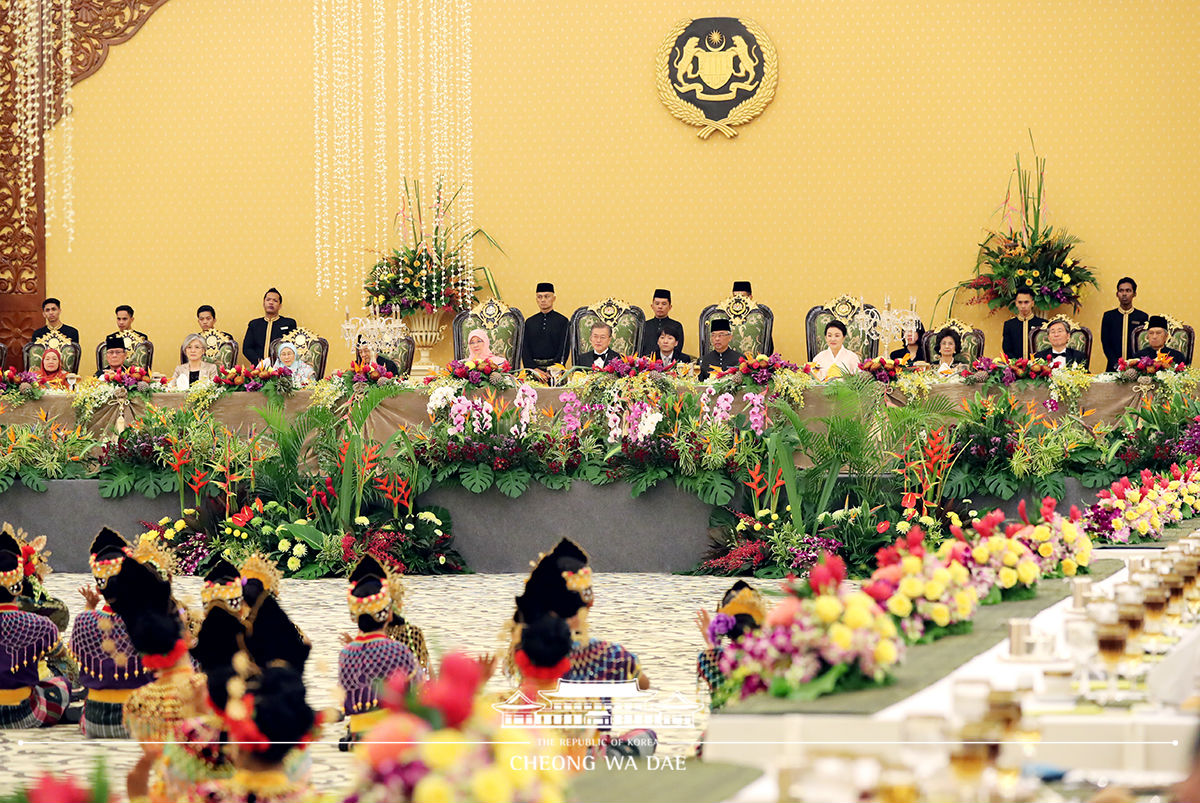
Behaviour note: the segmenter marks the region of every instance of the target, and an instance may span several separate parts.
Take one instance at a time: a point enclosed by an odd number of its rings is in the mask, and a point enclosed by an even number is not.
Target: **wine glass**
[[[1125,653],[1128,634],[1128,628],[1122,622],[1103,622],[1096,625],[1096,633],[1098,652],[1104,664],[1107,678],[1107,700],[1113,704],[1119,700],[1118,686],[1118,679],[1120,663]]]
[[[1081,696],[1088,697],[1090,690],[1090,674],[1088,668],[1091,660],[1097,651],[1096,625],[1089,619],[1083,618],[1074,618],[1065,620],[1064,640],[1075,667],[1076,682]]]

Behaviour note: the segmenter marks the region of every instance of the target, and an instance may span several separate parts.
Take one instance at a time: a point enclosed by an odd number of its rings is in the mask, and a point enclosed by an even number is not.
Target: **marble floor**
[[[595,580],[596,603],[590,617],[592,635],[622,644],[638,656],[654,688],[663,693],[679,692],[703,705],[695,731],[675,730],[661,736],[659,753],[677,756],[690,755],[707,718],[707,693],[698,693],[694,664],[703,640],[692,619],[699,608],[715,609],[724,590],[733,582],[729,579],[651,574],[599,574]],[[474,653],[502,652],[507,643],[502,631],[513,610],[513,598],[521,592],[524,574],[409,577],[404,613],[424,630],[432,656],[459,649]],[[99,756],[104,755],[112,778],[123,793],[123,776],[140,751],[131,742],[98,742],[82,738],[76,726],[62,725],[36,731],[0,731],[0,790],[20,781],[31,781],[42,768],[87,776]],[[343,580],[284,580],[280,601],[293,619],[310,637],[314,648],[306,673],[310,704],[316,707],[334,705],[339,634],[351,630]],[[313,746],[314,778],[321,790],[331,792],[347,787],[356,770],[352,757],[337,750],[336,741],[344,726],[338,722],[325,727],[321,742]],[[51,592],[67,602],[73,613],[84,606],[77,589],[92,579],[86,574],[53,574],[47,580]],[[179,599],[198,604],[199,578],[176,579]],[[497,693],[509,690],[505,678],[499,672],[488,684]]]

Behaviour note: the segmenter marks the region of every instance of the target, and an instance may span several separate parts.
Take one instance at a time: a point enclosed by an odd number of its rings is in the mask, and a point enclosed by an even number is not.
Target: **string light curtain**
[[[336,301],[358,293],[366,270],[397,236],[397,212],[401,209],[403,179],[420,181],[422,203],[432,214],[425,220],[428,228],[470,220],[473,215],[471,89],[471,3],[467,0],[372,0],[360,3],[313,0],[314,176],[315,233],[314,250],[316,293]],[[429,278],[435,291],[453,278],[461,284],[460,298],[470,298],[474,274],[451,265],[438,265]],[[440,206],[458,193],[447,219]],[[473,266],[473,250],[468,243],[464,255],[466,265]]]

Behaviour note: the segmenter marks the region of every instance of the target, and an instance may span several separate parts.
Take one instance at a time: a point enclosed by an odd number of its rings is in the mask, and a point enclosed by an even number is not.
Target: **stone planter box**
[[[997,497],[985,495],[978,495],[972,498],[971,509],[975,509],[981,514],[996,508],[1003,510],[1008,518],[1017,518],[1018,514],[1017,508],[1022,499],[1026,500],[1027,509],[1032,517],[1034,511],[1041,506],[1041,498],[1034,494],[1030,486],[1022,486],[1014,496],[1007,500],[1002,500]],[[1058,511],[1065,515],[1073,504],[1083,512],[1098,500],[1098,489],[1091,489],[1083,487],[1077,478],[1067,477],[1064,483],[1064,494],[1059,501]]]
[[[165,516],[175,519],[179,516],[178,496],[172,493],[149,499],[138,493],[115,499],[104,499],[99,495],[98,480],[48,480],[46,492],[38,494],[16,483],[0,496],[0,519],[24,528],[31,536],[47,535],[53,570],[63,572],[90,572],[88,558],[91,541],[102,527],[107,526],[117,531],[133,544],[143,530],[139,520],[156,522]]]
[[[455,547],[465,558],[469,567],[478,572],[528,572],[530,561],[565,536],[577,541],[588,553],[596,572],[676,572],[691,569],[704,557],[708,547],[708,520],[712,507],[665,480],[635,500],[627,483],[598,486],[577,480],[568,491],[553,491],[535,482],[517,499],[508,498],[493,488],[479,495],[458,487],[436,488],[421,496],[422,504],[438,504],[451,512]]]

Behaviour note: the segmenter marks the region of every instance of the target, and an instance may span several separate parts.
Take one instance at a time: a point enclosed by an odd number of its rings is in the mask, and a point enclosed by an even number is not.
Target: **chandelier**
[[[880,309],[866,306],[860,296],[857,310],[849,321],[850,327],[861,339],[888,342],[902,340],[904,332],[916,330],[921,321],[916,311],[916,297],[910,297],[910,307],[906,309],[892,309],[889,296],[885,296],[884,309]]]
[[[357,350],[360,346],[367,346],[374,354],[395,355],[410,335],[409,330],[396,311],[386,316],[380,315],[378,306],[371,306],[369,317],[351,317],[347,307],[342,328],[343,337],[347,346],[357,359]]]

